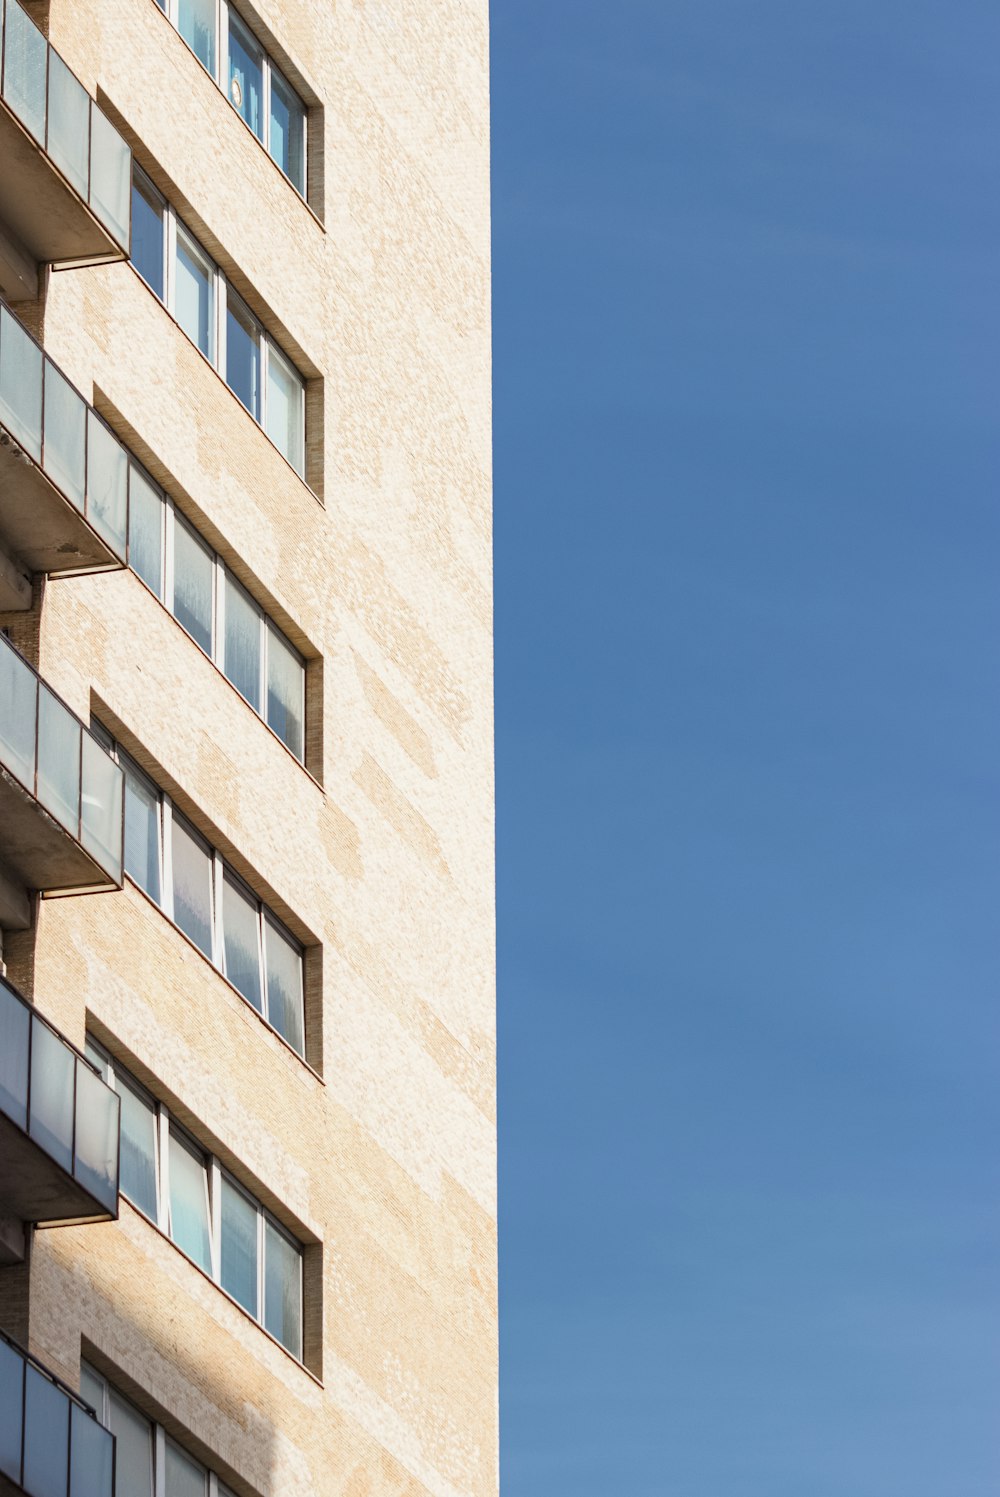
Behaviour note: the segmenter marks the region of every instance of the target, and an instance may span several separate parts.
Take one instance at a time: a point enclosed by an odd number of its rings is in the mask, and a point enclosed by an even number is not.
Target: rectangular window
[[[304,756],[304,708],[305,674],[302,660],[269,621],[267,627],[267,723],[301,761]]]
[[[304,392],[301,380],[289,364],[277,351],[273,344],[268,343],[265,431],[278,449],[300,475],[304,472],[303,428],[304,414]]]
[[[165,206],[163,199],[138,167],[133,167],[131,260],[152,291],[161,299],[165,300],[164,247]]]
[[[142,1136],[152,1149],[148,1172],[126,1172],[124,1134],[121,1191],[170,1237],[174,1244],[297,1358],[302,1358],[302,1247],[247,1189],[240,1185],[173,1120],[166,1107],[150,1099],[110,1054],[88,1037],[87,1052],[107,1082],[122,1098],[123,1129],[127,1106],[140,1099],[150,1121]],[[166,1202],[148,1189],[148,1180],[156,1178],[158,1163],[160,1176],[168,1182]]]
[[[214,303],[215,281],[214,267],[189,235],[178,227],[176,237],[174,300],[174,313],[181,328],[211,362],[215,361],[215,307]]]
[[[299,98],[272,65],[270,85],[270,125],[269,148],[272,158],[300,193],[305,197],[305,110]]]
[[[223,666],[226,676],[259,714],[261,705],[261,673],[263,638],[262,618],[260,612],[235,580],[227,572],[225,594],[225,644]]]
[[[125,780],[125,873],[151,896],[250,1004],[300,1056],[305,1054],[302,946],[174,807],[171,800],[153,784],[98,724],[96,729],[111,758],[123,765]]]
[[[216,31],[217,20],[216,0],[177,0],[176,25],[182,37],[212,76],[216,77],[217,36]]]
[[[227,293],[226,347],[226,378],[228,384],[255,420],[260,421],[260,378],[261,330],[240,299],[230,289]]]
[[[131,567],[159,598],[163,599],[164,521],[165,506],[160,492],[133,462],[130,466],[128,536],[128,560]]]
[[[215,566],[213,554],[188,525],[175,515],[173,571],[173,613],[182,626],[210,657],[213,653],[213,637]]]
[[[166,1435],[162,1427],[154,1424],[128,1401],[94,1368],[82,1360],[80,1366],[80,1396],[94,1408],[101,1424],[116,1436],[116,1490],[119,1497],[186,1497],[233,1497],[214,1473],[209,1471]]]
[[[263,97],[263,51],[230,10],[228,43],[229,51],[229,98],[234,107],[259,140],[264,140]]]

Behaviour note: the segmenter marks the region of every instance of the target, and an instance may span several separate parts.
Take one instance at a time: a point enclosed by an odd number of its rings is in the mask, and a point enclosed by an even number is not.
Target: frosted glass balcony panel
[[[30,1014],[29,1008],[0,980],[0,1110],[12,1121],[23,1129],[27,1126]]]
[[[97,107],[91,106],[90,203],[95,214],[123,247],[129,246],[131,183],[131,151],[117,130]]]
[[[81,822],[80,837],[85,848],[117,883],[122,876],[122,815],[123,776],[120,769],[96,740],[84,732],[82,742]]]
[[[68,1482],[69,1454],[69,1419],[71,1403],[66,1394],[30,1363],[26,1370],[24,1418],[24,1464],[23,1487],[30,1497],[66,1497]]]
[[[3,98],[27,130],[41,143],[45,141],[47,44],[42,34],[15,0],[7,0],[4,34],[3,77]]]
[[[88,197],[89,175],[91,98],[55,50],[50,48],[49,59],[48,131],[48,152],[56,164],[84,199]]]
[[[114,1443],[109,1433],[80,1404],[72,1403],[71,1408],[71,1453],[69,1497],[111,1497],[114,1490]],[[121,1497],[127,1497],[123,1489]]]
[[[0,423],[7,427],[18,443],[38,462],[41,457],[42,417],[42,351],[5,306],[0,311]]]
[[[68,1173],[72,1173],[73,1159],[75,1053],[47,1026],[36,1019],[32,1024],[31,1061],[31,1085],[29,1131],[33,1140]]]
[[[39,686],[38,756],[37,795],[39,800],[74,838],[80,834],[80,762],[82,727],[69,711],[43,684]]]
[[[43,468],[52,481],[80,512],[84,510],[86,482],[86,437],[87,407],[86,402],[49,360],[45,360],[44,377],[44,435]]]
[[[0,1339],[0,1471],[17,1485],[20,1479],[21,1453],[23,1422],[23,1390],[25,1362],[6,1341]]]
[[[34,792],[35,774],[36,721],[38,681],[34,673],[13,647],[4,645],[0,650],[0,762],[30,791]]]
[[[116,1095],[91,1069],[82,1058],[76,1057],[75,1149],[74,1174],[80,1184],[113,1216],[117,1212],[118,1173],[119,1103]]]
[[[122,446],[93,411],[88,410],[87,518],[120,557],[125,558],[127,529],[127,457]]]

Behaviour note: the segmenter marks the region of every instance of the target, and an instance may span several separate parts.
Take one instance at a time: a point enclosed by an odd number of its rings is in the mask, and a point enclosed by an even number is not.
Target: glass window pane
[[[230,291],[227,295],[226,379],[230,387],[254,418],[260,420],[260,332],[258,326],[238,297]]]
[[[180,325],[190,338],[210,360],[214,361],[214,320],[213,273],[211,265],[185,233],[178,228],[176,249],[175,300],[174,313]]]
[[[18,443],[38,462],[41,457],[42,385],[42,351],[10,312],[3,307],[0,311],[0,423],[7,427]]]
[[[30,1014],[28,1007],[17,998],[5,982],[0,979],[0,1110],[23,1129],[27,1123],[28,1074],[28,1053]]]
[[[298,758],[303,760],[304,742],[304,698],[305,672],[303,662],[273,625],[268,624],[267,648],[267,722]]]
[[[264,923],[266,971],[267,979],[267,1019],[299,1054],[304,1052],[302,977],[302,956],[299,947],[279,931],[274,922],[268,918]]]
[[[0,762],[17,777],[26,788],[33,792],[35,787],[35,760],[37,679],[15,648],[0,637]]]
[[[23,1396],[24,1360],[4,1342],[0,1340],[0,1470],[12,1480],[15,1486],[20,1486],[23,1413]]]
[[[165,506],[161,493],[133,463],[129,466],[129,535],[128,558],[131,567],[159,598],[163,598],[163,531]]]
[[[303,473],[303,447],[302,430],[303,408],[303,386],[298,376],[270,343],[268,353],[268,376],[266,432],[297,472]]]
[[[205,1497],[208,1484],[208,1474],[205,1468],[168,1440],[165,1446],[164,1497]]]
[[[126,551],[127,511],[127,457],[121,445],[92,409],[88,410],[87,491],[87,518],[124,561]]]
[[[263,140],[262,94],[262,52],[242,25],[230,14],[229,41],[229,97],[234,106],[259,139]]]
[[[82,745],[81,840],[86,849],[117,883],[122,879],[122,813],[123,777],[120,769],[98,742],[88,734],[84,732]]]
[[[264,1327],[296,1356],[301,1358],[301,1333],[302,1315],[301,1292],[301,1254],[270,1221],[265,1220],[265,1298]]]
[[[227,677],[255,709],[260,710],[261,643],[262,627],[260,612],[242,589],[227,572],[225,590],[225,614],[224,671]]]
[[[178,29],[181,35],[214,78],[216,71],[216,0],[178,0]]]
[[[122,1497],[153,1497],[153,1427],[134,1407],[112,1391],[110,1395],[109,1427],[116,1438],[116,1492]]]
[[[223,882],[223,921],[225,974],[257,1011],[262,1012],[259,942],[259,918],[257,905],[228,876]]]
[[[164,296],[164,221],[163,206],[159,196],[134,172],[132,187],[132,223],[131,256],[132,263],[149,286],[162,301]]]
[[[86,91],[56,51],[52,49],[49,60],[49,86],[48,151],[53,160],[84,199],[88,197],[90,114],[91,101]]]
[[[269,149],[273,158],[301,194],[305,195],[305,156],[304,143],[305,110],[299,98],[272,67],[271,74],[271,100]]]
[[[44,435],[43,468],[56,486],[83,512],[85,499],[86,428],[87,408],[82,398],[49,360],[44,360]]]
[[[175,815],[173,819],[171,848],[173,872],[173,918],[182,931],[211,959],[212,955],[212,861],[211,856],[199,839]]]
[[[81,726],[68,710],[45,686],[39,685],[38,767],[37,794],[40,801],[74,837],[79,836]]]
[[[3,96],[10,107],[33,136],[44,144],[45,132],[46,42],[42,34],[15,0],[7,0],[4,42]]]
[[[111,1497],[113,1489],[113,1441],[110,1433],[78,1405],[74,1403],[71,1407],[72,1440],[69,1497]]]
[[[30,1365],[26,1369],[24,1440],[24,1490],[33,1497],[66,1497],[69,1461],[69,1418],[70,1402],[60,1390],[35,1368]]]
[[[120,1190],[154,1222],[158,1221],[156,1148],[157,1118],[155,1107],[143,1096],[119,1078],[117,1088],[121,1101],[120,1128],[121,1143]]]
[[[129,228],[131,152],[123,138],[99,108],[94,106],[91,110],[90,204],[94,211],[125,251],[129,251]]]
[[[214,582],[215,566],[213,554],[179,518],[175,516],[174,539],[174,590],[173,611],[176,618],[207,654],[212,655]]]
[[[122,760],[125,776],[125,848],[124,863],[127,874],[159,904],[161,899],[160,872],[160,797],[158,792],[128,760]]]
[[[69,1173],[72,1169],[73,1153],[74,1082],[75,1055],[44,1023],[33,1016],[31,1044],[31,1081],[29,1131],[32,1138]]]
[[[79,1386],[81,1398],[94,1409],[100,1422],[104,1423],[104,1379],[87,1363],[81,1360]]]
[[[207,1169],[204,1160],[193,1153],[170,1129],[169,1149],[170,1236],[180,1249],[206,1272],[211,1273]]]
[[[221,1284],[253,1317],[258,1318],[258,1282],[257,1245],[258,1211],[255,1205],[227,1179],[223,1176],[221,1207]]]
[[[112,1214],[116,1207],[118,1174],[119,1103],[116,1096],[79,1056],[75,1061],[77,1076],[75,1151],[74,1173],[79,1182]]]

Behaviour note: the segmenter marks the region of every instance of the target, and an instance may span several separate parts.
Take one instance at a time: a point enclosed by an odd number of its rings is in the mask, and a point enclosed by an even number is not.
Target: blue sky
[[[1000,1399],[1000,920],[1000,444],[998,440],[1000,15],[994,0],[492,0],[503,1481],[504,1497],[996,1497],[1000,1475],[996,1417]]]

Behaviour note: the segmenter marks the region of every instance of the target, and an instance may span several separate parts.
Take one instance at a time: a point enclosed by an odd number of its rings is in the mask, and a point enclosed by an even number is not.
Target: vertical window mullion
[[[157,1138],[159,1195],[157,1224],[169,1237],[170,1233],[169,1205],[170,1193],[169,1166],[169,1115],[165,1107],[159,1105],[157,1111]]]
[[[258,967],[260,978],[260,988],[263,1016],[267,1017],[268,1011],[266,971],[266,965],[264,947],[264,907],[261,901],[257,901],[257,923]]]
[[[261,96],[262,118],[262,143],[270,155],[271,111],[271,63],[268,55],[265,51],[262,56],[262,83]]]
[[[223,93],[228,97],[229,53],[229,8],[226,0],[218,0],[217,18],[218,30],[218,76],[216,80]]]
[[[212,657],[217,666],[224,671],[225,667],[226,592],[225,583],[226,568],[220,556],[216,555],[215,578],[215,634]]]
[[[222,913],[224,867],[221,855],[213,849],[211,858],[212,876],[212,911],[213,915],[212,946],[212,961],[219,970],[223,971],[223,936]]]
[[[268,721],[268,700],[267,693],[268,671],[268,650],[269,638],[268,617],[262,610],[260,617],[261,639],[260,655],[259,694],[260,707],[259,714],[264,721]]]
[[[174,614],[174,549],[175,512],[172,498],[164,495],[164,542],[163,555],[164,559],[163,592],[163,602],[170,612]]]
[[[260,424],[266,433],[268,426],[269,358],[269,340],[262,332],[261,337],[261,355],[260,359],[261,379]]]
[[[216,1283],[221,1283],[221,1171],[219,1162],[215,1156],[210,1156],[209,1167],[210,1189],[212,1276]]]
[[[175,312],[176,251],[176,217],[172,207],[166,204],[164,214],[166,263],[164,276],[165,304],[173,316]]]
[[[265,1250],[266,1242],[264,1210],[258,1205],[257,1210],[257,1248],[258,1278],[257,1293],[258,1297],[257,1314],[257,1319],[260,1324],[264,1325],[264,1288],[266,1276]]]
[[[219,268],[215,266],[215,271],[216,359],[216,368],[225,380],[226,374],[226,319],[227,285],[225,276]]]

